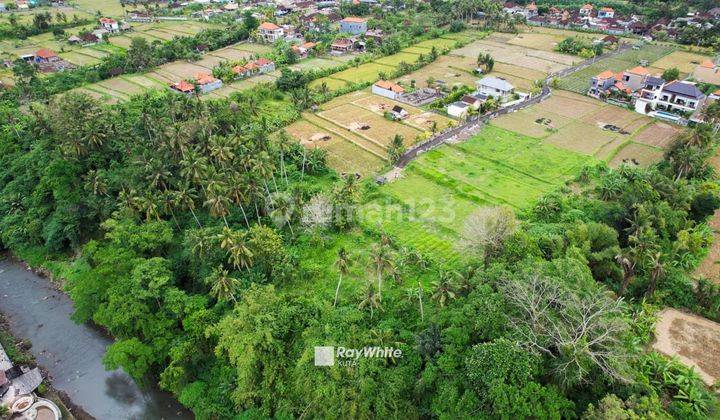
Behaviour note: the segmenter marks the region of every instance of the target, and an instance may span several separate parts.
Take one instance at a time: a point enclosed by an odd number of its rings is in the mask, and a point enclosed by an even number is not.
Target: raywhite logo
[[[316,346],[314,349],[314,362],[315,366],[334,366],[334,346]]]
[[[358,349],[341,347],[325,346],[317,346],[314,348],[315,354],[314,362],[315,366],[335,366],[335,358],[338,358],[338,366],[352,366],[356,365],[359,358],[391,358],[393,359],[402,357],[402,350],[391,347],[368,346]]]

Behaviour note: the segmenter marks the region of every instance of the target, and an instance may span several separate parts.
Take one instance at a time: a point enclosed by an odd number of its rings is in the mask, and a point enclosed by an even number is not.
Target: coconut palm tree
[[[382,300],[382,280],[384,272],[388,269],[391,263],[390,258],[389,248],[386,244],[380,243],[373,246],[371,253],[371,257],[376,271],[378,284],[378,297],[381,302]]]
[[[230,256],[229,260],[234,267],[239,270],[244,268],[249,270],[253,263],[253,254],[246,244],[246,236],[243,234],[238,234],[233,245],[230,249]]]
[[[229,227],[226,217],[229,213],[230,201],[227,195],[227,188],[221,184],[213,181],[206,190],[206,200],[204,204],[209,210],[210,214],[215,217],[221,217],[226,227]]]
[[[271,218],[282,228],[286,225],[288,226],[292,235],[294,236],[294,232],[292,226],[292,219],[294,212],[291,198],[284,192],[271,194],[270,201],[271,209],[270,214]]]
[[[664,256],[661,252],[657,252],[650,255],[647,262],[649,270],[650,276],[650,280],[646,294],[646,297],[650,298],[654,293],[658,282],[666,273],[665,269]]]
[[[213,243],[213,238],[207,230],[201,228],[192,230],[188,234],[188,241],[191,245],[191,252],[196,255],[200,258],[202,258]]]
[[[368,309],[371,314],[371,320],[374,315],[374,311],[377,309],[381,309],[381,304],[378,296],[375,292],[374,283],[370,281],[366,283],[366,285],[362,299],[358,306],[359,309]]]
[[[340,287],[343,277],[349,274],[349,270],[350,262],[347,252],[343,246],[338,251],[338,255],[335,264],[338,270],[339,280],[336,288],[333,306],[334,307],[336,306],[338,299]]]
[[[432,299],[438,302],[441,307],[443,307],[451,300],[455,299],[457,295],[456,291],[457,289],[456,285],[452,282],[451,278],[448,272],[442,271],[439,276],[438,280],[431,283],[434,289]]]
[[[247,200],[247,192],[245,186],[243,177],[239,172],[235,172],[231,175],[230,180],[229,188],[228,192],[233,202],[240,207],[244,220],[248,229],[251,228],[244,208],[243,202],[244,204]]]
[[[175,201],[182,209],[186,209],[190,211],[192,215],[198,226],[198,227],[202,227],[202,225],[197,217],[194,210],[195,208],[195,201],[197,198],[197,194],[195,190],[186,183],[188,182],[182,182],[178,187],[177,191],[175,191]]]
[[[226,301],[230,300],[236,302],[235,294],[240,285],[239,280],[230,276],[229,272],[221,266],[213,270],[213,271],[209,278],[209,281],[211,285],[210,294],[212,296],[219,301]]]

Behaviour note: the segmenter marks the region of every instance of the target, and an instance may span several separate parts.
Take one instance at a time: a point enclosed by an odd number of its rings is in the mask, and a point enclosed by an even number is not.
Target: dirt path
[[[709,386],[713,385],[720,376],[720,358],[716,355],[720,347],[720,324],[699,316],[689,314],[670,308],[666,308],[658,314],[658,321],[656,325],[656,341],[652,347],[665,355],[677,357],[679,361],[688,366],[693,366],[704,382]]]

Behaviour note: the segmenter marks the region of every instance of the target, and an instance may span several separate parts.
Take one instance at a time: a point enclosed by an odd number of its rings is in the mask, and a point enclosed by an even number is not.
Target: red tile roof
[[[274,63],[270,60],[266,58],[260,58],[257,60],[255,60],[255,64],[259,66],[263,66],[271,64],[273,64]]]
[[[111,18],[101,18],[100,21],[102,23],[113,24],[118,22]]]
[[[342,18],[342,22],[353,23],[362,23],[367,22],[367,19],[359,17],[347,17],[343,19]]]
[[[47,49],[39,49],[35,54],[36,57],[41,57],[39,58],[47,59],[55,57],[57,57],[57,55],[54,51]]]
[[[279,26],[273,23],[269,22],[265,22],[260,25],[259,26],[260,29],[267,30],[274,30],[281,29]]]
[[[615,76],[615,75],[612,71],[608,70],[602,72],[595,77],[599,79],[600,80],[604,80],[609,79]]]
[[[176,90],[187,93],[190,92],[194,91],[195,88],[193,84],[190,83],[183,80],[181,81],[173,84],[170,86]]]
[[[217,81],[219,79],[217,79],[211,75],[206,73],[199,72],[195,74],[194,78],[197,83],[201,85],[203,85],[213,83]]]
[[[651,73],[645,68],[641,66],[638,66],[625,72],[630,73],[638,75],[647,75]]]
[[[406,91],[403,87],[396,84],[392,82],[384,80],[380,80],[375,83],[375,86],[386,90],[390,90],[396,93],[402,93]]]

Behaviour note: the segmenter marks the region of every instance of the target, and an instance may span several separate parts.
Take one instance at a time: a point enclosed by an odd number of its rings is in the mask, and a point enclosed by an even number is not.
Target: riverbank
[[[6,254],[0,262],[0,312],[6,316],[8,329],[14,336],[32,343],[29,351],[40,366],[45,367],[58,393],[64,393],[77,407],[81,407],[89,416],[100,419],[130,418],[135,419],[190,419],[194,416],[168,394],[155,388],[141,389],[123,370],[106,371],[102,361],[106,349],[114,340],[91,325],[77,324],[71,320],[73,304],[69,297],[59,290],[59,284],[42,277],[43,272],[33,270]]]
[[[55,389],[52,383],[52,379],[44,366],[38,365],[35,359],[29,351],[29,348],[33,345],[27,340],[21,340],[12,335],[10,331],[10,326],[2,313],[0,313],[0,343],[10,358],[13,363],[28,366],[32,368],[37,367],[43,374],[44,381],[40,387],[36,392],[40,397],[47,399],[55,403],[62,413],[62,418],[72,420],[88,420],[94,418],[73,403],[66,394]]]

